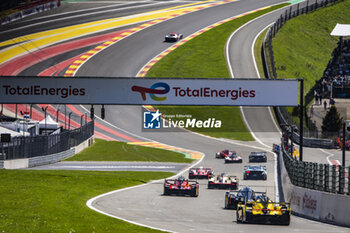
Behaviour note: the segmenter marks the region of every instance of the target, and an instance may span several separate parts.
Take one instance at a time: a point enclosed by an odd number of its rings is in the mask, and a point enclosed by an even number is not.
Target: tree
[[[342,127],[343,118],[341,118],[338,112],[336,107],[333,104],[328,111],[323,119],[322,126],[322,133],[324,136],[333,135],[337,134],[340,130]]]

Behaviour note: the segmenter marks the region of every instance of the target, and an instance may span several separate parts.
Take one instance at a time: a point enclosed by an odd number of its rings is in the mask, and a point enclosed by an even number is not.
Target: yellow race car
[[[260,195],[254,200],[243,202],[238,203],[237,208],[236,215],[237,223],[262,223],[269,224],[290,225],[290,218],[291,214],[290,203],[278,202],[272,202],[268,197],[264,195]]]

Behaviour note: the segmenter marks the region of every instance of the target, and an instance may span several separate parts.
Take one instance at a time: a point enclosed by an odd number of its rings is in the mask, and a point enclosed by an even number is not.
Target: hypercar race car
[[[167,35],[166,33],[165,40],[166,42],[170,42],[177,41],[181,40],[183,37],[183,35],[178,33],[168,33]]]
[[[227,149],[223,150],[220,150],[222,151],[216,153],[216,158],[225,158],[229,155],[238,153],[235,151],[231,151]]]
[[[272,151],[278,154],[280,153],[280,145],[274,144],[273,143],[273,147]]]
[[[242,157],[236,153],[233,153],[229,154],[229,155],[225,157],[225,163],[242,163]]]
[[[206,168],[200,167],[198,168],[191,168],[189,171],[189,179],[199,179],[203,178],[205,179],[209,179],[210,176],[214,174],[213,173],[212,168]]]
[[[237,191],[232,191],[232,190],[225,193],[225,209],[237,209],[238,202],[239,203],[243,204],[246,203],[246,202],[255,200],[257,195],[262,195],[266,193],[262,192],[257,192],[253,191],[250,187],[244,187]]]
[[[249,162],[267,162],[267,157],[266,152],[251,152],[251,154],[249,156]]]
[[[237,223],[266,223],[273,224],[290,225],[290,216],[291,214],[290,203],[279,202],[272,202],[268,197],[264,195],[259,195],[261,196],[257,196],[255,200],[249,201],[245,203],[239,203],[237,206],[236,217]]]
[[[256,180],[263,179],[261,180],[266,180],[267,178],[266,166],[245,166],[244,173],[243,171],[243,176],[244,180],[251,179]]]
[[[230,189],[234,190],[238,188],[239,183],[238,178],[237,176],[231,176],[224,173],[220,173],[222,174],[216,176],[214,175],[209,178],[208,183],[208,189],[218,188],[221,189]]]
[[[199,195],[199,185],[197,181],[189,180],[185,179],[182,175],[177,179],[165,179],[164,184],[164,195],[173,195],[171,194],[180,195],[187,195],[191,196],[196,197]]]

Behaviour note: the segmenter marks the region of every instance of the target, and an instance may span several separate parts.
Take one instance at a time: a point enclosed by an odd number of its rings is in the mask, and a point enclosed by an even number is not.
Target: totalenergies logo
[[[166,100],[167,97],[160,97],[155,95],[163,95],[169,92],[170,88],[169,85],[163,82],[159,82],[154,84],[149,88],[148,88],[137,86],[132,86],[132,91],[135,91],[140,93],[144,102],[146,99],[146,93],[149,93],[151,98],[156,101],[162,101]]]

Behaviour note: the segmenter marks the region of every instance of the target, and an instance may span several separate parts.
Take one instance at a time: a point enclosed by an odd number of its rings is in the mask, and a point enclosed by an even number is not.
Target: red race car
[[[191,168],[189,171],[189,179],[199,179],[203,178],[204,179],[208,179],[213,173],[212,168],[207,168],[199,167],[197,168]]]
[[[223,149],[225,150],[219,150],[221,151],[216,153],[216,158],[225,158],[230,155],[232,154],[236,154],[238,152],[234,151],[231,151],[227,149]]]
[[[195,197],[197,197],[199,193],[199,184],[197,181],[185,179],[183,176],[178,177],[180,178],[174,179],[165,179],[164,184],[164,195],[173,195],[171,194],[178,195],[187,195]]]

